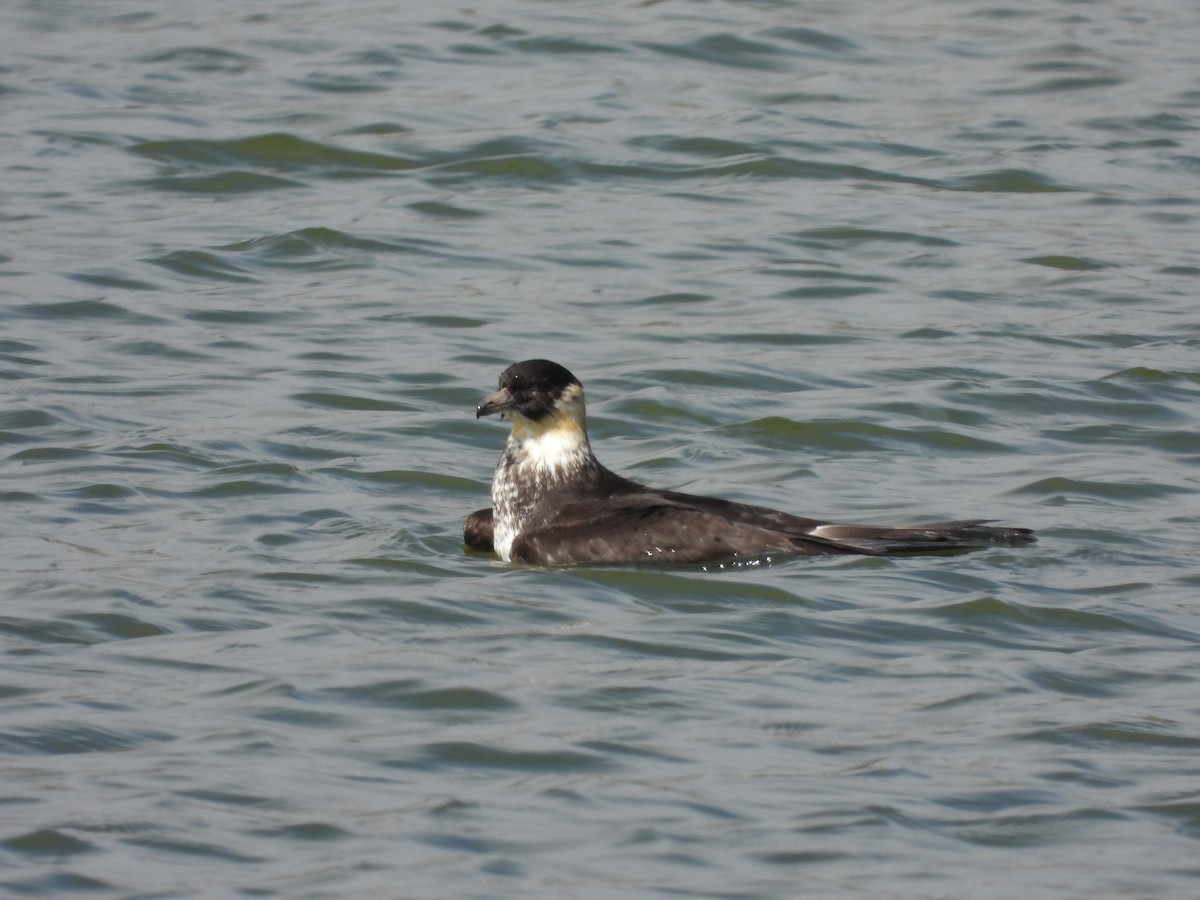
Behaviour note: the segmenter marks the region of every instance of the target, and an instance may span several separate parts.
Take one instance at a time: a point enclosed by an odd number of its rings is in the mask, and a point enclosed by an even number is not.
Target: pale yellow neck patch
[[[539,421],[532,420],[518,413],[511,413],[512,432],[508,440],[520,465],[548,475],[555,475],[565,469],[573,469],[592,456],[586,431],[582,393],[575,388],[573,397],[570,391],[561,399],[553,412]]]

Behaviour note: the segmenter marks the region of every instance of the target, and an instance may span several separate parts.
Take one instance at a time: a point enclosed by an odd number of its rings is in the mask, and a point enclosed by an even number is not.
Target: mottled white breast
[[[497,467],[492,487],[493,523],[493,548],[503,561],[510,561],[512,543],[523,527],[526,517],[520,514],[516,473],[504,466],[503,458]]]
[[[566,406],[541,421],[534,421],[518,413],[512,415],[513,428],[495,472],[492,488],[494,548],[503,561],[510,561],[513,541],[526,530],[544,524],[555,513],[541,502],[546,488],[568,481],[583,469],[596,463],[583,425],[582,401],[579,410]]]

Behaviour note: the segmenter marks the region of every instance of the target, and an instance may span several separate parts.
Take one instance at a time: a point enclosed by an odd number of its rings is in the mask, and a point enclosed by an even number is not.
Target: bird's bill
[[[510,392],[506,388],[502,388],[488,397],[477,407],[476,416],[478,418],[498,413],[502,413],[513,408],[515,404],[515,400]]]

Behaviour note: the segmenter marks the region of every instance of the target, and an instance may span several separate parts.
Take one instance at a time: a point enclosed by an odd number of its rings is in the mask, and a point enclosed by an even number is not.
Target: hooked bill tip
[[[502,388],[497,392],[486,398],[476,407],[476,419],[498,413],[502,414],[507,410],[513,407],[514,403],[512,396],[506,389]]]

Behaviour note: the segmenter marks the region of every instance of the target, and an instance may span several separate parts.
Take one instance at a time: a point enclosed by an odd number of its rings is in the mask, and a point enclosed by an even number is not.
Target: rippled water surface
[[[26,0],[0,7],[1,506],[0,889],[16,896],[541,897],[1190,897],[1200,876],[1200,480],[1200,20],[1192,3],[563,2],[491,0],[460,7],[370,0],[204,4]],[[641,480],[827,517],[893,523],[981,515],[1039,529],[1037,546],[947,557],[788,559],[741,569],[517,569],[462,550],[461,519],[486,502],[503,424],[472,415],[504,365],[534,355],[566,363],[588,386],[593,440],[602,461]]]

